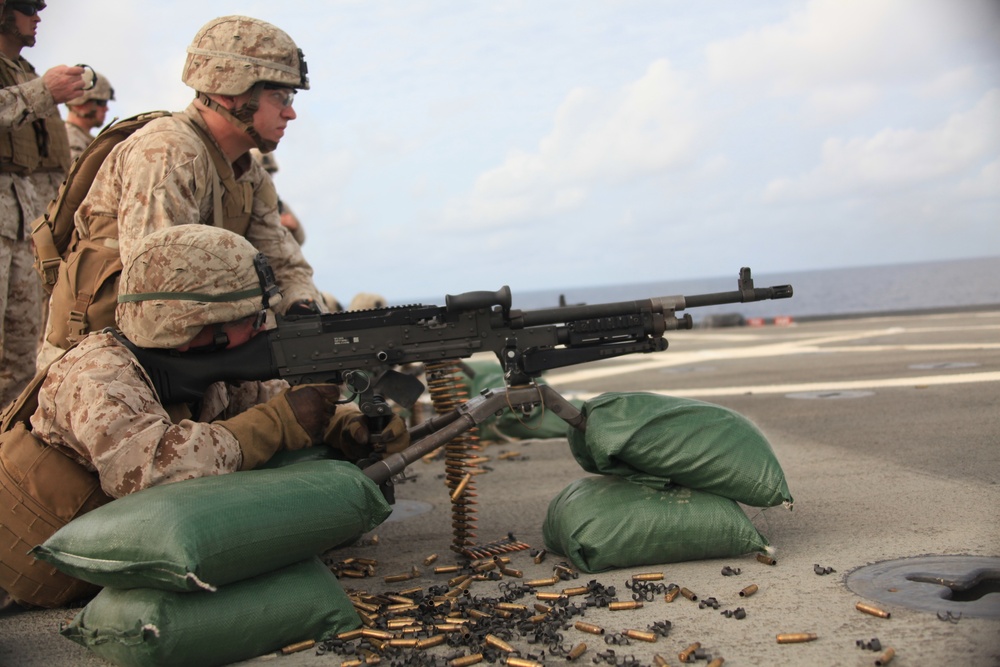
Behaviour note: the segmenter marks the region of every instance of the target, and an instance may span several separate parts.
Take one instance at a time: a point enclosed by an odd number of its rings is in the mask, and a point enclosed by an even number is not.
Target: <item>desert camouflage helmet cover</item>
[[[244,16],[226,16],[214,19],[201,28],[188,48],[182,79],[184,83],[198,92],[233,96],[242,94],[259,82],[273,83],[308,90],[307,68],[302,52],[285,32],[267,22]]]
[[[84,91],[82,95],[64,103],[68,106],[78,106],[90,100],[115,100],[114,91],[108,79],[96,71],[94,73],[95,79],[93,87]]]
[[[235,321],[257,313],[264,307],[274,305],[279,299],[269,268],[258,271],[263,256],[243,237],[223,229],[205,225],[187,224],[154,231],[141,240],[126,259],[121,275],[116,319],[121,330],[135,345],[151,348],[176,348],[189,342],[207,325]]]

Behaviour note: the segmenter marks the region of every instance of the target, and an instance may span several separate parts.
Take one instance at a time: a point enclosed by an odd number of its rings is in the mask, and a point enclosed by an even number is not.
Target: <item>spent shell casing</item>
[[[756,558],[758,561],[768,565],[776,565],[777,561],[774,558],[767,554],[761,553],[756,554]]]
[[[609,603],[608,608],[611,611],[629,610],[638,609],[643,607],[643,603],[639,601],[620,601]]]
[[[691,661],[691,659],[696,650],[698,650],[701,646],[701,642],[694,642],[681,652],[678,655],[679,660],[685,663]]]
[[[874,616],[887,619],[891,617],[891,613],[876,607],[860,602],[856,603],[856,609],[864,613]]]
[[[884,666],[889,664],[893,658],[895,654],[895,650],[889,646],[880,656],[876,659],[874,664],[878,667]]]
[[[526,605],[515,603],[499,602],[494,605],[495,609],[517,612],[526,611],[528,609]]]
[[[427,649],[433,647],[443,644],[446,640],[446,636],[444,634],[440,634],[417,640],[416,648],[419,650]]]
[[[416,648],[419,640],[415,638],[395,638],[387,640],[387,645],[391,647],[406,648]]]
[[[685,587],[680,587],[680,594],[691,601],[697,601],[698,598],[697,595]]]
[[[485,638],[485,643],[490,646],[507,653],[513,653],[515,650],[510,644],[492,634],[487,634]]]
[[[316,644],[315,640],[310,639],[289,645],[281,649],[282,655],[287,655],[312,648]]]
[[[552,592],[536,592],[536,599],[544,601],[557,601],[561,599],[566,598],[566,596],[560,593]]]
[[[739,592],[739,597],[748,597],[752,595],[758,591],[758,585],[754,584],[750,584]]]
[[[543,549],[534,556],[533,560],[535,564],[541,564],[544,560],[547,554],[547,550]]]
[[[785,633],[776,635],[776,641],[780,644],[809,642],[817,639],[818,635],[815,633]]]
[[[360,667],[363,663],[361,659],[352,659],[354,660],[349,660],[341,662],[340,667]]]
[[[437,574],[448,573],[452,573],[459,572],[461,568],[459,565],[451,565],[447,566],[439,566],[434,568],[433,572]]]
[[[631,629],[626,629],[621,633],[625,636],[636,640],[648,642],[656,642],[657,638],[656,633]]]
[[[506,664],[512,667],[544,667],[543,663],[532,660],[510,656],[506,660]]]
[[[537,579],[526,581],[525,585],[533,587],[538,587],[551,586],[557,584],[560,580],[558,576],[542,579]]]
[[[469,667],[483,661],[483,653],[477,653],[453,659],[448,663],[450,667]]]
[[[362,637],[363,628],[357,628],[352,630],[337,634],[335,638],[344,641],[352,641],[361,637]]]
[[[653,660],[655,667],[669,667],[669,663],[663,657],[658,654],[654,654]]]
[[[394,630],[417,624],[415,617],[405,617],[401,618],[389,619],[386,623],[386,627],[391,630]]]
[[[568,596],[586,595],[590,589],[586,586],[563,589],[562,594]]]
[[[363,628],[361,631],[361,636],[367,638],[372,638],[388,640],[393,638],[394,634],[388,631],[375,629],[376,628]]]
[[[720,658],[716,658],[707,664],[707,667],[722,667],[725,661],[724,658],[718,657]]]
[[[574,646],[567,655],[567,661],[574,661],[585,653],[587,649],[587,644],[582,642]]]
[[[424,559],[423,563],[425,566],[429,566],[435,562],[438,558],[438,554],[434,553],[429,555]]]
[[[658,581],[664,578],[664,573],[642,573],[631,576],[634,581]]]
[[[466,474],[455,488],[455,489],[451,495],[451,500],[456,500],[462,496],[471,480],[473,474],[469,473]]]
[[[597,635],[603,635],[605,632],[604,628],[593,624],[582,621],[577,621],[574,625],[575,628],[586,633]]]
[[[680,593],[680,589],[677,585],[672,585],[666,592],[664,598],[667,603],[673,602],[677,598]]]
[[[505,567],[500,568],[501,573],[505,576],[516,578],[523,578],[523,572],[522,570]]]

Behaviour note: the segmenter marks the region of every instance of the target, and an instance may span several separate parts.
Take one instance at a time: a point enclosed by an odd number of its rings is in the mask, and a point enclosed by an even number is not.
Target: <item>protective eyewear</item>
[[[295,98],[296,90],[292,88],[281,86],[265,85],[264,89],[270,93],[272,97],[278,104],[284,108],[288,108],[292,106]]]
[[[7,7],[16,11],[26,16],[33,17],[37,15],[40,10],[35,5],[18,3],[7,3]]]

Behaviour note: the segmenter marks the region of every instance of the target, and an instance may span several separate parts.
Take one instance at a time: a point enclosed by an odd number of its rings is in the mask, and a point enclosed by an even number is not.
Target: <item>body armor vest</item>
[[[66,172],[70,165],[70,155],[68,135],[63,121],[56,111],[49,116],[15,128],[0,128],[0,171],[23,174],[35,172],[61,171]],[[13,67],[7,59],[0,58],[0,84],[5,88],[18,85],[38,78],[33,67],[24,58],[19,58],[20,68]]]

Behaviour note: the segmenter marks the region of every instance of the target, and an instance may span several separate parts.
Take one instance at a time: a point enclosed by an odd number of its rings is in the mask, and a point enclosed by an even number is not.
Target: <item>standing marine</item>
[[[78,97],[65,103],[67,107],[67,117],[65,122],[69,140],[71,159],[75,161],[94,139],[93,131],[104,126],[109,102],[115,99],[114,90],[107,78],[97,72],[93,72],[93,85]]]

